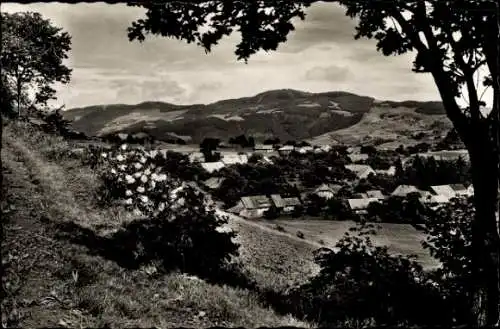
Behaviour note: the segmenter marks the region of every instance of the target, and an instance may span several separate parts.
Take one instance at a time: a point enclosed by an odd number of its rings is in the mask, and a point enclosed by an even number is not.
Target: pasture
[[[383,245],[388,247],[390,253],[408,255],[412,254],[417,256],[419,261],[427,270],[439,266],[439,262],[431,256],[427,250],[423,249],[421,242],[425,240],[425,234],[419,231],[412,226],[407,224],[376,223],[377,234],[371,237],[373,243],[379,246]],[[259,220],[259,222],[270,227],[282,226],[288,232],[295,234],[299,231],[303,233],[306,240],[319,242],[323,240],[325,247],[332,248],[355,223],[351,221],[318,220],[314,219],[278,219],[276,220]]]

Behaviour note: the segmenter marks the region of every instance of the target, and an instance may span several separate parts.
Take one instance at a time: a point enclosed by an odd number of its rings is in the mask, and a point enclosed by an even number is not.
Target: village
[[[280,217],[289,217],[299,209],[306,207],[311,198],[318,197],[326,201],[340,198],[348,209],[356,215],[365,215],[370,203],[380,203],[390,197],[406,198],[410,195],[417,195],[420,202],[425,205],[432,208],[449,203],[453,198],[470,197],[474,195],[473,185],[459,182],[450,182],[449,184],[431,185],[425,190],[414,185],[400,184],[391,190],[369,189],[349,195],[340,196],[339,192],[348,187],[353,188],[373,178],[390,178],[397,175],[396,165],[392,164],[387,168],[382,169],[373,167],[366,163],[370,156],[359,147],[345,147],[347,154],[347,164],[343,164],[343,169],[353,174],[353,179],[344,179],[335,183],[323,182],[314,187],[304,187],[298,178],[290,179],[288,183],[297,188],[299,193],[294,195],[282,195],[278,193],[242,195],[235,204],[222,204],[226,211],[247,219],[262,219],[272,210],[277,210]],[[273,165],[279,159],[286,159],[293,156],[301,157],[326,155],[340,146],[282,145],[271,145],[257,144],[250,150],[230,150],[223,148],[217,151],[221,158],[217,161],[205,162],[204,152],[185,152],[189,158],[190,162],[199,164],[211,177],[205,180],[200,184],[206,191],[224,193],[225,170],[239,165],[246,165],[251,162],[257,166],[264,166]],[[468,161],[468,153],[465,149],[451,150],[431,151],[398,156],[398,160],[405,168],[411,165],[413,158],[432,159],[439,162]],[[333,170],[330,165],[327,170]]]

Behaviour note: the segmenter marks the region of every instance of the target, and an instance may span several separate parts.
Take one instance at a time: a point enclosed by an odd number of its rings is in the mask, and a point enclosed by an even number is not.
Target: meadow
[[[419,261],[424,268],[430,269],[439,266],[438,261],[429,254],[429,252],[422,247],[421,242],[425,240],[425,234],[408,224],[376,223],[377,233],[371,239],[375,245],[383,245],[388,247],[390,253],[408,255],[412,254],[417,256]],[[295,234],[299,231],[303,233],[305,239],[319,242],[327,247],[332,248],[350,228],[356,225],[353,221],[316,220],[316,219],[306,218],[304,219],[288,219],[266,220],[259,220],[259,223],[271,227],[281,226],[285,231]]]

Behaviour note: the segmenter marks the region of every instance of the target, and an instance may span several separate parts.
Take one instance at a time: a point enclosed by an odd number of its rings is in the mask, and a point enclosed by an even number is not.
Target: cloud
[[[332,66],[314,67],[308,70],[305,75],[305,79],[310,80],[338,81],[342,81],[349,77],[349,69],[345,67],[335,66],[337,65],[330,65]]]
[[[121,4],[111,5],[100,3],[70,5],[57,3],[21,5],[8,3],[1,6],[4,11],[38,11],[71,34],[73,43],[68,65],[74,69],[71,84],[58,88],[59,103],[66,103],[67,108],[106,103],[136,103],[152,100],[160,100],[182,104],[214,102],[223,99],[249,96],[271,89],[290,88],[313,92],[344,90],[381,99],[402,99],[435,100],[440,98],[430,75],[418,75],[411,72],[411,54],[397,57],[385,57],[376,51],[374,41],[363,39],[353,40],[356,22],[345,16],[343,8],[331,3],[318,2],[308,10],[305,21],[295,20],[296,30],[289,35],[288,41],[272,53],[261,52],[251,57],[248,64],[236,60],[234,50],[241,36],[236,33],[224,39],[207,55],[201,47],[173,39],[149,36],[144,43],[128,41],[127,26],[145,13],[142,9]]]

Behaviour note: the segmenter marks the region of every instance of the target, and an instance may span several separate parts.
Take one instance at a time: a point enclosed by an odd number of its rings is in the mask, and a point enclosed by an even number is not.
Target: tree
[[[49,99],[53,99],[56,91],[50,86],[57,82],[65,84],[70,81],[71,70],[63,64],[63,60],[68,58],[67,52],[71,49],[71,38],[68,33],[53,25],[50,20],[44,19],[39,13],[25,12],[12,14],[6,13],[1,13],[2,47],[0,61],[2,76],[2,80],[6,80],[8,85],[12,86],[17,106],[18,115],[20,115],[21,107],[29,103],[45,105]],[[35,90],[34,96],[30,97],[29,90]]]
[[[412,51],[416,54],[413,68],[413,72],[431,74],[439,92],[447,115],[469,152],[472,166],[472,179],[475,192],[474,200],[475,210],[472,232],[474,283],[471,287],[472,303],[471,321],[475,324],[495,324],[499,321],[500,287],[499,267],[500,241],[496,220],[499,154],[498,149],[500,129],[499,124],[500,110],[499,105],[500,85],[498,64],[500,37],[497,2],[490,0],[457,0],[367,1],[338,0],[332,1],[346,8],[346,15],[357,20],[355,40],[363,37],[377,40],[377,49],[387,56],[404,54]],[[291,19],[295,17],[305,19],[304,10],[316,0],[298,1],[276,1],[271,3],[264,1],[215,1],[199,3],[171,2],[159,5],[154,3],[134,3],[133,6],[142,6],[147,10],[145,18],[134,21],[129,29],[129,39],[143,41],[146,33],[182,39],[189,43],[195,42],[209,51],[222,38],[237,29],[242,38],[235,51],[237,58],[245,61],[259,50],[276,50],[280,43],[286,42],[287,36],[294,28]],[[480,67],[490,72],[483,78],[482,86],[493,88],[493,108],[489,114],[482,114],[481,109],[484,105],[479,85],[475,83]],[[463,88],[468,97],[468,107],[461,107],[457,100],[462,94]]]

